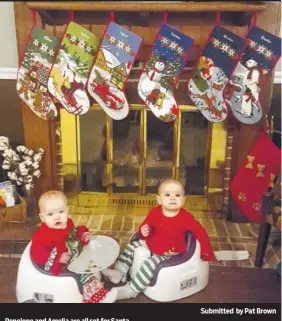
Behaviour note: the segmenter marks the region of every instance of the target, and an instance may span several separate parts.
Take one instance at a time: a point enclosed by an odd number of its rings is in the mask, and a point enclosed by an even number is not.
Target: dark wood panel
[[[9,137],[10,143],[14,145],[20,144],[24,144],[23,126],[22,119],[21,106],[21,102],[20,98],[16,95],[16,80],[12,79],[0,79],[0,95],[1,99],[0,108],[0,116],[1,114],[0,120],[1,136],[5,136]]]
[[[54,160],[53,150],[52,146],[53,138],[52,138],[55,134],[53,131],[54,126],[52,126],[51,122],[47,121],[41,119],[37,116],[22,102],[22,107],[24,130],[25,142],[28,147],[33,149],[38,148],[44,148],[44,153],[41,164],[41,169],[42,175],[39,180],[35,184],[35,192],[37,199],[42,192],[51,189],[56,185],[54,169],[52,163]]]

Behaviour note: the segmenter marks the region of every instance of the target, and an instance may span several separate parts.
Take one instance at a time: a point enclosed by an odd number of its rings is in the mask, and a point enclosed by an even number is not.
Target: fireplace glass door
[[[146,193],[151,194],[156,194],[158,184],[162,179],[169,178],[173,177],[173,171],[174,167],[173,156],[174,148],[173,150],[174,136],[174,124],[170,122],[171,123],[166,123],[156,118],[151,112],[147,112],[146,142],[147,140],[145,155],[146,153],[145,169],[145,173]]]
[[[77,177],[79,192],[92,193],[145,195],[156,194],[159,182],[166,178],[177,178],[184,184],[186,195],[205,195],[207,186],[210,149],[209,135],[211,126],[197,110],[190,106],[181,106],[179,116],[175,122],[167,123],[160,121],[143,105],[131,105],[129,114],[125,119],[118,121],[112,120],[98,105],[92,107],[86,114],[75,117],[64,111],[61,112],[63,178],[65,186],[68,182],[70,175]],[[73,127],[77,135],[69,128]]]
[[[140,142],[141,132],[140,121],[141,111],[131,110],[126,119],[119,121],[112,121],[112,128],[111,132],[112,140],[112,152],[113,156],[112,177],[112,193],[139,193],[140,179]]]
[[[105,113],[101,110],[91,110],[86,114],[79,116],[79,125],[80,133],[79,138],[80,141],[78,153],[80,157],[80,171],[81,189],[82,191],[101,192],[107,192],[106,183],[107,150],[106,141],[106,118]]]

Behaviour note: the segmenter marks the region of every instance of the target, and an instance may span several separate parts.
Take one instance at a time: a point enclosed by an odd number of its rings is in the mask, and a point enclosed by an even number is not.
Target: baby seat
[[[194,294],[202,290],[207,286],[209,277],[209,263],[200,259],[200,245],[190,230],[185,233],[186,243],[186,250],[184,253],[172,256],[171,258],[159,264],[152,281],[149,287],[143,292],[146,296],[156,301],[165,302],[177,300]],[[136,249],[132,267],[129,272],[131,279],[139,269],[142,263],[150,256],[150,251],[146,248],[143,247]],[[139,239],[138,233],[135,233],[131,238],[130,243]]]
[[[45,303],[82,303],[83,299],[83,288],[78,275],[69,271],[65,271],[58,276],[53,275],[37,265],[31,258],[30,253],[31,241],[27,246],[23,253],[19,264],[17,276],[16,291],[17,301],[20,303],[28,302]]]

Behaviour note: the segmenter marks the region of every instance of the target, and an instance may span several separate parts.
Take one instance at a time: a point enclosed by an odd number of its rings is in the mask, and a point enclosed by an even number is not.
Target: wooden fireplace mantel
[[[62,10],[85,11],[118,11],[137,12],[141,11],[160,12],[212,12],[217,11],[240,12],[259,12],[266,9],[266,5],[263,1],[251,2],[246,1],[212,2],[189,2],[179,1],[171,2],[167,1],[165,2],[159,1],[153,2],[131,1],[127,2],[123,1],[118,1],[114,2],[108,1],[101,2],[97,1],[89,2],[68,2],[64,1],[59,2],[53,1],[55,2],[27,2],[28,8],[38,10]]]
[[[213,22],[203,17],[200,12],[213,13],[219,11],[227,13],[246,14],[257,12],[257,26],[271,33],[279,36],[281,20],[281,3],[269,3],[261,1],[253,2],[248,1],[242,2],[238,1],[214,2],[127,2],[107,2],[103,1],[89,2],[73,2],[63,1],[61,2],[14,2],[17,40],[19,61],[24,53],[27,39],[32,27],[32,13],[30,9],[34,9],[38,12],[53,13],[60,15],[72,10],[77,12],[77,17],[81,13],[85,15],[98,14],[101,10],[106,12],[113,10],[121,14],[125,12],[132,12],[127,17],[133,16],[135,12],[145,12],[157,15],[164,11],[170,12],[169,16],[175,14],[183,17],[174,21],[168,21],[171,25],[195,39],[197,50],[191,57],[191,62],[196,59],[200,48],[205,44],[207,35]],[[49,189],[58,188],[58,181],[56,165],[57,161],[56,136],[56,126],[55,121],[45,121],[38,118],[22,101],[22,109],[25,144],[30,148],[44,148],[45,153],[42,165],[42,176],[36,187],[36,196]],[[229,116],[225,123],[233,137],[231,169],[231,178],[233,177],[261,130],[263,124],[246,125],[237,123]],[[148,54],[160,25],[159,21],[153,21],[151,16],[149,26],[132,25],[125,19],[121,24],[143,37],[143,46],[139,59],[143,60],[147,59]],[[263,119],[269,108],[272,96],[273,75],[263,89],[261,95],[261,101],[263,108]],[[37,25],[43,27],[48,31],[59,37],[64,33],[65,24],[55,25],[42,20],[42,15],[37,15]],[[107,19],[101,19],[102,23],[98,22],[94,19],[87,25],[101,37],[107,24]],[[245,36],[247,31],[247,25],[239,26],[228,24],[228,20],[224,26],[240,36]],[[229,207],[233,221],[244,217],[231,199]],[[185,19],[185,15],[189,15],[189,19]]]

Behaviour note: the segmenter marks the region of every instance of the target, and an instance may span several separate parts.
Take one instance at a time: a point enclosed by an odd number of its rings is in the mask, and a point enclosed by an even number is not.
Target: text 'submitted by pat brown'
[[[72,319],[63,318],[59,319],[52,318],[34,319],[26,319],[22,318],[16,319],[5,318],[5,321],[130,321],[129,319],[125,318],[103,318],[99,317],[101,318],[90,318]]]
[[[201,308],[201,314],[220,315],[220,314],[231,315],[276,315],[278,311],[274,308],[270,309],[262,308],[229,308],[231,309],[225,308],[214,308],[216,309],[210,308]]]

